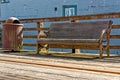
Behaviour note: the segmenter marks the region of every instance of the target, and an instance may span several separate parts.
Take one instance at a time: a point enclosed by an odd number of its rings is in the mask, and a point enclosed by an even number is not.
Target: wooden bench
[[[80,49],[96,49],[100,50],[99,55],[100,53],[100,59],[103,55],[103,49],[105,49],[108,57],[109,55],[109,53],[110,33],[112,25],[112,21],[92,21],[90,22],[85,22],[69,23],[53,23],[51,24],[47,34],[46,34],[48,38],[39,38],[40,34],[38,35],[37,46],[37,52],[38,54],[40,50],[44,47],[45,47],[47,46],[42,46],[46,44],[49,46],[47,47],[55,48],[63,48]],[[104,43],[106,43],[106,47],[103,46]]]

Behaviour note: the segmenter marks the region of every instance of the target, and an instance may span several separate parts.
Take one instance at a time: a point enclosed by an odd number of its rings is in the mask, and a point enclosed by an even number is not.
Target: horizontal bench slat
[[[74,49],[98,49],[99,46],[97,45],[92,44],[95,46],[87,45],[89,46],[83,45],[67,45],[61,44],[63,45],[57,44],[51,44],[53,45],[49,44],[49,47],[56,48],[66,48],[71,49],[69,48]]]
[[[74,43],[72,44],[79,43],[98,43],[99,41],[99,39],[56,39],[54,38],[50,39],[52,38],[48,38],[46,39],[38,39],[38,42],[43,43],[41,42],[52,43],[56,43],[54,42],[61,43],[72,43],[70,44]]]

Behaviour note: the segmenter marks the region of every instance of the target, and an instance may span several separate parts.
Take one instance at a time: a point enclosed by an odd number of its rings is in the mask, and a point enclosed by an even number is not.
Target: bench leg
[[[39,44],[37,42],[36,46],[37,50],[37,54],[39,54]]]
[[[39,50],[37,48],[37,54],[39,54]]]
[[[49,48],[47,44],[42,44],[44,45],[37,44],[37,53],[38,55],[40,51],[43,52],[47,52],[48,53],[49,52]]]
[[[75,49],[72,49],[72,53],[75,53]]]
[[[80,53],[80,49],[72,49],[72,53],[79,54]]]
[[[101,44],[100,49],[100,54],[99,58],[102,58],[103,56],[103,46]]]
[[[109,45],[106,49],[106,52],[107,56],[110,56],[110,50]]]

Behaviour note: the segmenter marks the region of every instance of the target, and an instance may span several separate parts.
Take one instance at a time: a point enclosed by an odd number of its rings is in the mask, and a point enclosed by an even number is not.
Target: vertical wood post
[[[37,23],[38,35],[42,29],[40,28],[43,28],[43,22],[37,22]]]
[[[38,38],[45,38],[45,34],[42,28],[43,28],[43,22],[37,22],[38,34],[39,35]],[[43,52],[47,52],[48,54],[48,44],[44,44],[42,45],[37,43],[37,53],[39,53],[39,51]]]
[[[79,54],[80,53],[80,49],[72,49],[72,53]],[[72,24],[73,23],[77,22],[77,20],[71,20]]]
[[[43,23],[41,22],[37,22],[37,26],[38,34],[37,40],[39,38],[40,32],[43,30],[41,28],[43,27]],[[37,41],[36,46],[37,50],[37,54],[39,54],[39,51],[41,51],[40,46],[41,48],[40,43],[39,45]]]
[[[43,30],[42,31],[43,26],[43,22],[37,22],[37,26],[39,38],[44,38],[45,36],[45,34]]]

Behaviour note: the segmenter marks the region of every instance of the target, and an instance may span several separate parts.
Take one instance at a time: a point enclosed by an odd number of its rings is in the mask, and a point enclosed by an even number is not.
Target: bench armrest
[[[107,41],[108,33],[107,35],[107,30],[105,29],[101,31],[103,32],[100,34],[100,38],[99,41],[100,39],[100,43],[101,45],[104,39],[105,36]]]

